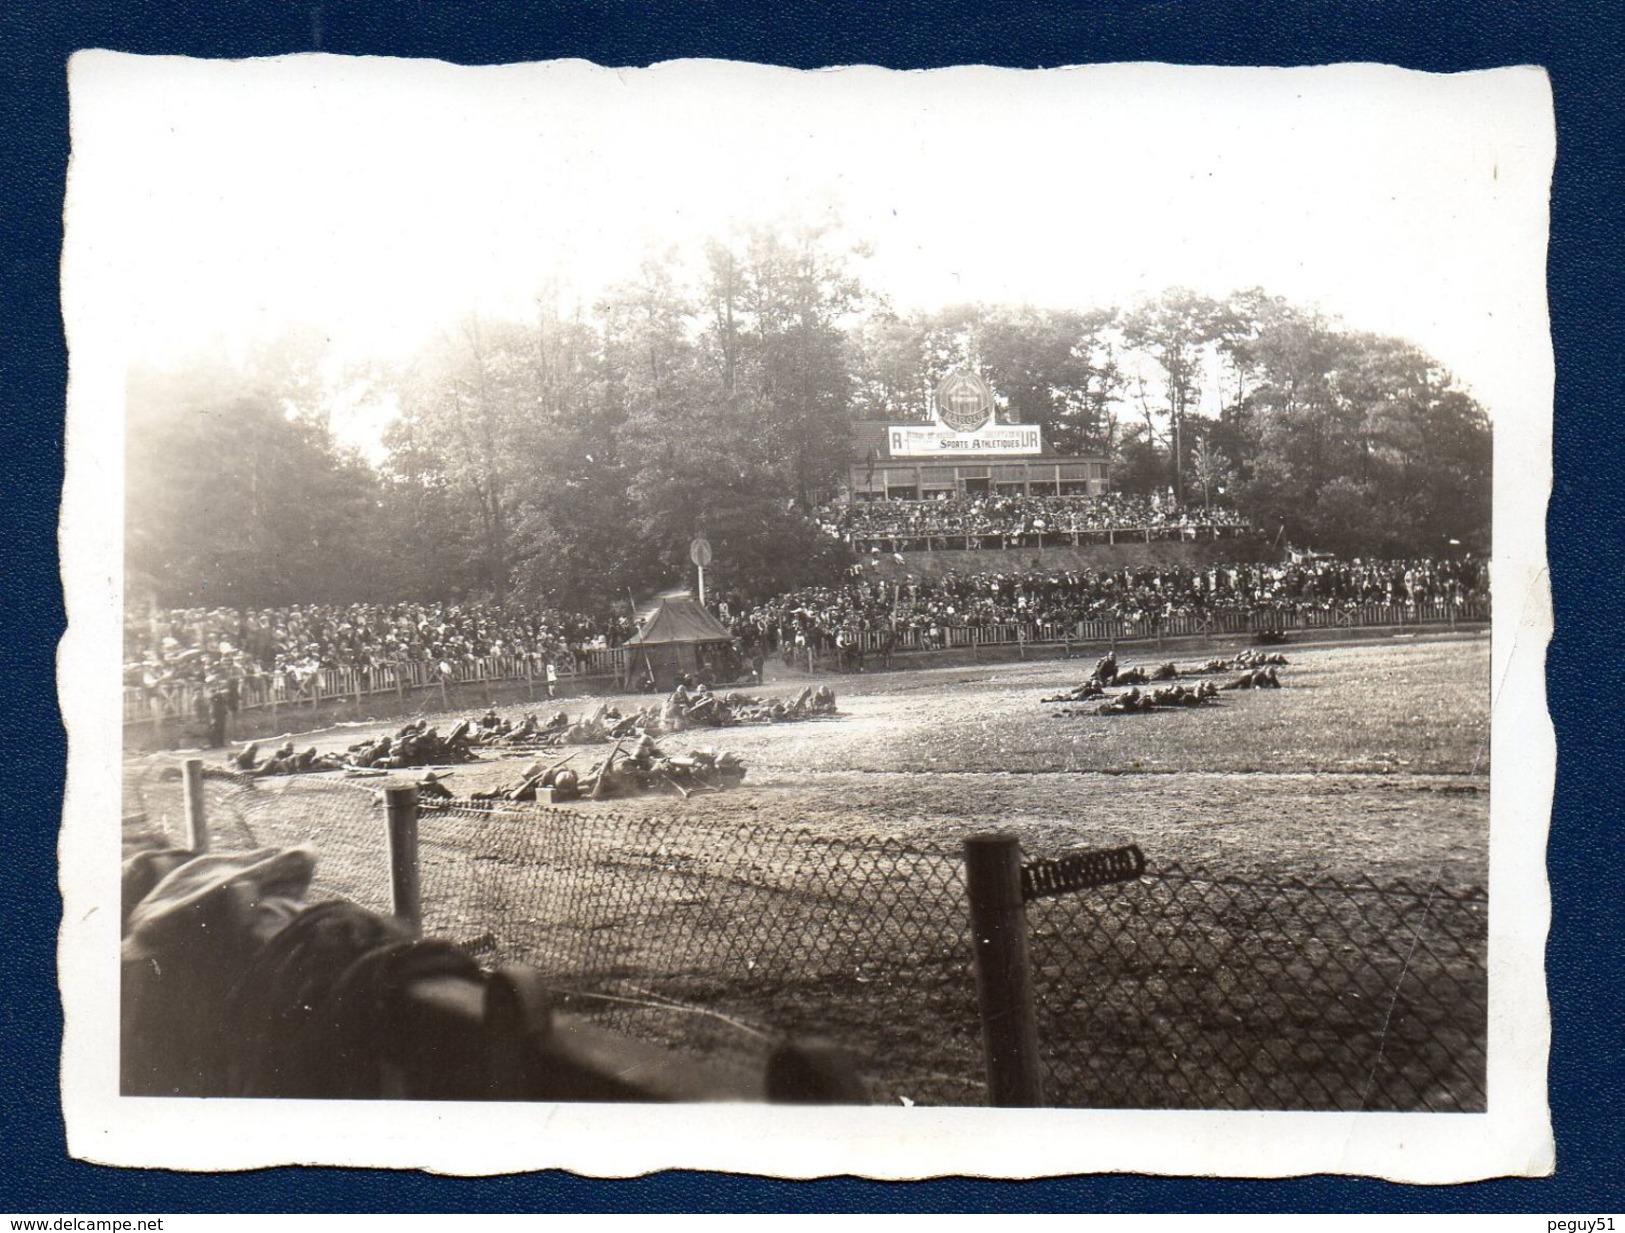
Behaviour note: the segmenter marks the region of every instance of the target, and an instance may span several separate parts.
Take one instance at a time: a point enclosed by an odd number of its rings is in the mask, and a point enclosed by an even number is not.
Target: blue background
[[[426,0],[308,3],[265,1],[184,6],[134,2],[7,6],[0,18],[0,149],[4,149],[0,367],[6,433],[0,506],[8,588],[0,609],[4,799],[10,800],[0,862],[3,1097],[0,1101],[0,1211],[41,1213],[261,1211],[1315,1211],[1620,1212],[1621,1180],[1621,888],[1616,855],[1620,639],[1605,637],[1621,609],[1620,412],[1622,197],[1622,6],[1608,3],[1239,3],[862,4],[687,0],[641,5],[615,0],[461,6]],[[594,1182],[556,1173],[471,1181],[376,1171],[285,1169],[206,1177],[92,1167],[67,1159],[57,1086],[62,1017],[55,982],[56,840],[66,751],[54,697],[54,646],[64,624],[54,534],[61,479],[66,360],[58,306],[61,201],[67,156],[66,57],[83,47],[221,58],[320,51],[436,58],[468,64],[578,57],[619,66],[694,55],[806,67],[861,62],[910,69],[969,62],[1031,67],[1120,59],[1244,65],[1379,61],[1439,72],[1538,63],[1551,71],[1559,128],[1549,280],[1558,372],[1550,560],[1558,627],[1547,670],[1561,753],[1549,862],[1555,904],[1549,958],[1554,1034],[1551,1079],[1559,1164],[1555,1177],[1429,1189],[1331,1177],[1265,1182],[1096,1177],[1015,1183],[963,1180],[888,1185],[845,1179],[801,1183],[675,1172],[630,1181]]]

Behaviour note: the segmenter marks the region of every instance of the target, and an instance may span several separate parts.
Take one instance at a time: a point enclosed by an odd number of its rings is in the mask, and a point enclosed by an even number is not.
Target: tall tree
[[[861,318],[848,332],[848,348],[851,359],[853,383],[853,417],[895,423],[919,422],[925,418],[925,335],[923,316],[904,318],[884,307]]]
[[[1149,356],[1160,368],[1169,426],[1170,476],[1176,497],[1183,500],[1185,488],[1186,419],[1199,407],[1202,393],[1202,377],[1206,348],[1217,339],[1222,321],[1222,309],[1214,301],[1183,288],[1174,288],[1125,315],[1121,326],[1127,343]]]
[[[714,371],[704,365],[699,341],[701,303],[679,285],[670,255],[662,262],[646,262],[637,281],[616,289],[598,309],[605,331],[605,374],[615,428],[603,447],[616,469],[598,472],[598,490],[615,493],[622,507],[618,522],[628,543],[602,551],[606,558],[619,561],[623,586],[644,594],[683,579],[688,542],[706,521],[705,502],[734,451],[741,448],[739,398],[727,390],[737,380],[742,344],[736,331],[719,318],[719,364]],[[708,307],[725,315],[734,309],[718,300]]]
[[[523,464],[513,445],[530,392],[527,388],[525,357],[529,341],[520,327],[468,318],[421,355],[405,376],[400,391],[401,417],[390,437],[392,451],[407,444],[421,457],[420,475],[444,486],[451,499],[446,509],[458,525],[446,528],[447,536],[469,543],[474,550],[465,575],[477,590],[500,600],[508,590],[513,554],[510,530]]]
[[[680,290],[668,265],[647,265],[639,281],[618,290],[599,308],[605,331],[606,387],[624,414],[615,433],[615,453],[624,465],[624,510],[640,557],[624,564],[627,583],[642,592],[692,576],[688,546],[695,532],[705,531],[714,546],[713,582],[746,593],[788,588],[821,568],[818,562],[837,548],[808,524],[797,484],[807,485],[811,457],[830,443],[817,437],[819,413],[832,414],[815,396],[808,414],[807,369],[822,357],[796,349],[818,322],[808,323],[806,303],[772,304],[767,283],[804,276],[793,254],[782,267],[763,261],[761,242],[744,256],[712,245],[703,312]],[[838,444],[845,449],[844,414]]]
[[[973,339],[986,378],[1006,403],[1008,421],[1040,425],[1049,444],[1060,453],[1111,452],[1116,434],[1116,408],[1124,390],[1114,331],[1115,314],[1108,311],[1083,312],[1024,308],[1016,311],[984,309]]]
[[[1453,539],[1487,548],[1490,501],[1491,430],[1487,416],[1432,359],[1411,344],[1385,337],[1347,332],[1318,316],[1273,303],[1247,336],[1230,344],[1248,393],[1224,415],[1224,431],[1238,461],[1238,488],[1242,506],[1261,524],[1280,527],[1299,541],[1342,553],[1436,553]]]
[[[365,596],[371,571],[363,540],[378,501],[374,476],[361,460],[338,449],[322,424],[292,412],[286,392],[265,374],[217,364],[168,373],[133,372],[127,382],[126,513],[126,569],[135,587],[170,605],[262,605],[350,600]]]
[[[737,243],[710,247],[707,292],[713,326],[706,336],[724,407],[750,424],[747,458],[758,472],[776,477],[783,490],[806,506],[829,494],[847,460],[852,383],[844,329],[860,304],[860,288],[830,230],[807,227],[789,233],[758,227]]]
[[[421,528],[441,546],[462,543],[468,551],[456,572],[465,589],[501,601],[527,558],[528,546],[517,533],[522,505],[536,501],[538,487],[558,456],[575,448],[576,425],[589,411],[595,385],[597,337],[589,325],[559,313],[555,305],[543,300],[532,323],[490,322],[471,317],[426,349],[398,379],[399,419],[389,433],[390,471],[397,481],[438,489],[441,495],[420,509],[433,508],[444,521],[442,526]]]

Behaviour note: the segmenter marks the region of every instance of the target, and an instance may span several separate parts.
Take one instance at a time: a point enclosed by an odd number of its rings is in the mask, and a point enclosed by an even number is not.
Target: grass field
[[[1220,706],[1145,715],[1064,717],[1041,699],[1082,681],[1093,661],[1082,659],[833,677],[842,715],[832,721],[690,733],[661,740],[668,749],[710,744],[738,753],[750,770],[741,789],[711,796],[577,803],[526,822],[425,823],[424,883],[430,923],[459,938],[490,934],[497,957],[564,965],[560,985],[617,992],[616,1025],[678,1044],[715,1046],[694,1015],[650,1008],[656,1002],[702,1008],[707,1025],[739,1023],[743,1032],[816,1032],[853,1045],[868,1061],[877,1099],[978,1102],[975,1021],[955,852],[966,834],[1011,830],[1031,855],[1136,842],[1153,872],[1202,869],[1200,884],[1161,880],[1140,908],[1129,892],[1088,902],[1088,917],[1034,913],[1046,1033],[1089,1046],[1051,1061],[1077,1103],[1273,1107],[1475,1107],[1483,1079],[1472,1060],[1443,1078],[1440,1059],[1482,1050],[1481,990],[1405,1003],[1398,993],[1420,977],[1448,991],[1474,955],[1428,933],[1396,902],[1249,889],[1294,880],[1405,882],[1462,890],[1487,880],[1489,691],[1487,634],[1291,647],[1280,690],[1226,693]],[[245,813],[253,842],[312,842],[339,892],[376,904],[382,875],[379,821],[367,791],[322,777],[262,782]],[[518,778],[516,759],[455,768],[458,794]],[[300,741],[340,749],[374,728],[350,725]],[[1416,1072],[1385,1095],[1370,1096],[1378,1065]],[[604,747],[579,747],[571,757],[584,770]],[[788,695],[800,684],[783,681],[759,692]],[[1322,933],[1338,946],[1317,960]],[[1246,884],[1215,892],[1211,878]],[[1243,969],[1269,975],[1248,985]]]

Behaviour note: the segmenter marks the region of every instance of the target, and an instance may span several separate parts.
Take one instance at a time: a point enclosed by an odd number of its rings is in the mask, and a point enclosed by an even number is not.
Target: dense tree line
[[[928,389],[956,366],[976,366],[997,390],[1001,420],[1041,425],[1055,450],[1108,456],[1118,490],[1231,505],[1282,542],[1358,556],[1439,555],[1451,540],[1481,551],[1489,547],[1491,430],[1486,413],[1424,352],[1401,340],[1359,333],[1255,290],[1216,300],[1175,289],[1130,308],[1060,310],[973,305],[902,316],[854,276],[862,255],[828,231],[757,229],[689,254],[662,253],[588,310],[543,293],[530,321],[459,320],[402,368],[334,375],[316,338],[287,338],[238,365],[131,375],[128,391],[127,569],[135,589],[171,606],[477,598],[597,608],[686,578],[688,541],[703,529],[716,551],[711,580],[719,589],[759,596],[836,579],[849,561],[806,515],[835,489],[850,460],[850,421],[925,419]],[[371,461],[337,444],[327,412],[340,393],[348,401],[392,402],[397,412]]]
[[[1109,457],[1116,489],[1132,493],[1171,489],[1180,501],[1227,503],[1286,542],[1340,553],[1374,556],[1433,555],[1459,544],[1487,551],[1491,509],[1491,424],[1486,414],[1429,355],[1402,340],[1355,332],[1254,289],[1218,301],[1177,288],[1125,310],[1064,311],[973,306],[902,318],[882,313],[868,317],[853,333],[856,413],[867,418],[923,418],[927,390],[956,366],[975,365],[999,394],[1001,419],[1041,425],[1047,441],[1061,451]]]
[[[132,373],[126,389],[125,573],[131,596],[179,606],[250,606],[288,602],[343,602],[387,583],[375,546],[379,536],[379,478],[360,456],[338,447],[324,421],[299,401],[285,374],[253,362],[244,368],[202,367],[172,374]]]

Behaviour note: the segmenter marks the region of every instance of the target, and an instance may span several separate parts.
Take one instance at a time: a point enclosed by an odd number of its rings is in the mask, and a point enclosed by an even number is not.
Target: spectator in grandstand
[[[1171,496],[1116,494],[1088,496],[1033,496],[990,494],[940,497],[922,500],[883,499],[836,504],[814,511],[814,519],[825,532],[855,545],[874,540],[983,537],[1048,536],[1157,531],[1195,534],[1199,528],[1243,529],[1247,523],[1238,513],[1225,507],[1201,508],[1180,505]]]

